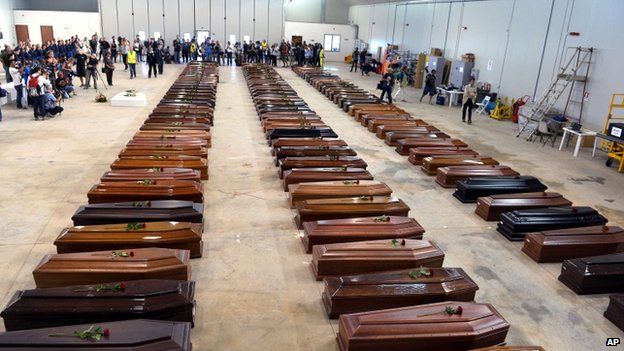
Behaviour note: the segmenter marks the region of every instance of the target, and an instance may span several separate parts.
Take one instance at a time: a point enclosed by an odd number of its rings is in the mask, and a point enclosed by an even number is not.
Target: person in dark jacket
[[[111,52],[107,52],[105,55],[104,65],[107,82],[109,86],[113,86],[113,74],[115,69],[114,60],[113,60]]]
[[[424,86],[422,95],[419,101],[422,102],[422,101],[425,96],[425,95],[429,94],[429,104],[432,104],[432,100],[433,96],[437,93],[436,84],[436,70],[432,70],[431,72],[426,75],[425,80],[425,86]]]
[[[147,48],[147,62],[149,67],[148,72],[148,78],[151,78],[153,72],[155,79],[157,76],[157,61],[156,54],[153,48],[151,46]]]
[[[160,43],[155,51],[155,56],[157,63],[158,70],[158,74],[162,75],[163,74],[164,66],[164,57],[163,48],[161,44]]]

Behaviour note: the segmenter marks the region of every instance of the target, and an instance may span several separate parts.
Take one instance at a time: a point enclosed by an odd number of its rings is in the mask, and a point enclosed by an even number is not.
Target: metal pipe
[[[536,102],[536,96],[542,68],[544,60],[545,52],[548,38],[553,15],[554,7],[555,0],[551,0],[551,6],[547,26],[542,47],[542,52],[539,63],[538,68],[537,75],[533,92],[532,102]]]

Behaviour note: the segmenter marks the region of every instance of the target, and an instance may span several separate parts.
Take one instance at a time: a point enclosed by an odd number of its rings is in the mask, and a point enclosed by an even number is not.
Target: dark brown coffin
[[[384,139],[392,133],[409,134],[416,132],[439,132],[439,129],[433,126],[422,124],[417,125],[380,125],[377,129],[375,133],[376,136],[381,139]],[[417,138],[421,136],[414,137],[410,136],[405,136],[404,138],[400,138],[394,137],[395,142],[401,139]]]
[[[297,202],[313,199],[354,197],[365,196],[388,196],[392,194],[392,190],[383,182],[368,180],[348,180],[346,181],[336,181],[316,182],[302,183],[289,185],[289,198],[291,206],[294,208]]]
[[[466,273],[460,268],[425,268],[430,276],[417,276],[417,270],[412,269],[328,278],[324,278],[324,291],[322,297],[323,303],[330,318],[337,318],[342,314],[354,313],[447,301],[473,301],[478,287]]]
[[[190,280],[190,251],[159,248],[132,248],[118,251],[129,253],[127,257],[115,256],[112,251],[102,251],[79,253],[58,254],[46,255],[32,273],[37,287],[42,288],[104,283],[129,280],[150,279]]]
[[[504,343],[510,324],[489,304],[485,304],[466,302],[448,301],[439,303],[341,315],[339,322],[338,343],[341,351],[370,351],[374,350],[395,351],[441,351],[462,351]],[[445,308],[456,308],[462,306],[463,311],[461,315],[445,313]]]
[[[515,210],[554,207],[563,207],[570,206],[573,204],[560,194],[555,192],[536,192],[532,193],[506,194],[498,195],[494,195],[478,198],[475,213],[487,221],[498,221],[503,213]]]
[[[419,138],[444,139],[448,139],[451,137],[447,134],[442,132],[420,131],[415,131],[392,132],[382,133],[385,131],[378,129],[377,135],[379,138],[384,140],[385,144],[391,146],[395,147],[398,140],[402,139],[413,138]]]
[[[202,180],[208,180],[208,167],[207,160],[197,156],[128,156],[126,157],[116,159],[111,165],[111,170],[156,168],[186,168],[200,171]]]
[[[199,171],[187,168],[162,168],[154,167],[156,168],[136,169],[128,169],[114,170],[105,172],[101,178],[101,182],[128,181],[139,181],[148,179],[151,180],[184,180],[199,181],[201,180]]]
[[[610,255],[594,256],[574,259],[564,260],[561,273],[558,279],[577,294],[591,294],[614,293],[624,292],[624,253],[619,253]]]
[[[153,200],[183,200],[197,202],[203,202],[203,194],[201,184],[195,181],[167,180],[157,180],[148,184],[142,181],[134,182],[105,182],[94,185],[88,192],[89,203],[98,203]]]
[[[585,227],[543,231],[534,233],[530,233],[525,236],[524,243],[522,251],[537,262],[560,262],[566,259],[603,255],[624,252],[624,230],[617,226],[593,226],[591,227]]]
[[[279,168],[278,172],[280,179],[283,179],[284,172],[295,168],[323,168],[342,167],[366,169],[368,165],[365,161],[358,157],[352,156],[333,156],[329,157],[315,156],[309,156],[307,157],[288,157],[279,160]]]
[[[284,172],[283,180],[284,190],[287,193],[289,185],[308,182],[313,182],[339,180],[373,180],[374,178],[369,172],[364,169],[358,168],[302,168],[301,169],[295,168]]]
[[[401,200],[397,198],[389,196],[363,196],[365,197],[343,198],[313,199],[302,201],[296,203],[297,214],[294,220],[299,229],[303,229],[303,222],[333,219],[389,215],[398,216],[408,216],[410,208]]]
[[[96,342],[73,337],[74,333],[89,329],[93,324],[87,324],[6,332],[0,334],[0,350],[5,351],[110,351],[118,350],[129,351],[192,351],[190,336],[191,323],[157,320],[138,319],[134,320],[107,322],[94,325],[110,331],[110,335]],[[70,335],[55,337],[49,335]]]
[[[381,120],[373,120],[368,122],[367,127],[368,131],[372,133],[377,133],[379,127],[383,126],[398,127],[402,127],[407,126],[412,127],[425,126],[427,125],[424,121],[420,120],[395,121]]]
[[[208,147],[208,141],[197,138],[181,138],[169,137],[167,138],[134,138],[127,143],[127,146],[137,147],[140,146],[150,146],[166,148],[167,147],[177,147],[181,146],[198,147]]]
[[[55,288],[24,290],[17,291],[0,315],[4,320],[5,329],[9,331],[51,327],[89,323],[100,323],[121,320],[139,319],[143,318],[194,323],[194,301],[195,283],[191,281],[161,280],[150,279],[122,282],[116,282],[103,285],[85,285]],[[115,290],[115,286],[124,287]]]
[[[203,223],[203,204],[189,201],[167,200],[161,201],[148,201],[128,202],[110,203],[90,204],[82,206],[78,209],[72,217],[73,224],[76,226],[85,225],[93,225],[117,223],[138,222],[174,221],[183,222]]]
[[[497,165],[500,163],[492,158],[487,156],[465,155],[456,155],[454,156],[430,156],[423,159],[421,170],[428,175],[436,175],[438,169],[442,167],[468,167],[480,165]]]
[[[120,158],[134,156],[178,156],[182,155],[187,156],[197,156],[206,159],[208,154],[207,148],[203,147],[183,146],[175,146],[171,145],[170,147],[142,146],[130,146],[125,148],[120,151],[119,156]]]
[[[545,351],[545,349],[540,346],[500,346],[496,345],[498,346],[485,347],[485,348],[474,349],[471,351]]]
[[[361,125],[367,128],[370,121],[402,121],[412,120],[409,114],[387,114],[389,115],[381,114],[366,114],[368,115],[363,115],[360,121]]]
[[[138,248],[158,247],[185,250],[190,250],[190,258],[197,258],[202,256],[202,240],[203,224],[183,222],[150,222],[137,224],[142,228],[135,228],[129,223],[70,227],[64,229],[53,243],[57,248],[57,253],[67,253],[110,250],[111,251],[129,247]]]
[[[479,153],[470,149],[459,147],[450,146],[452,147],[426,147],[412,148],[409,150],[409,154],[408,161],[415,165],[421,166],[424,158],[432,156],[441,156],[464,155],[479,155]],[[395,143],[391,146],[396,146],[396,140]]]
[[[457,181],[473,178],[499,177],[504,176],[519,176],[519,173],[505,165],[478,165],[474,166],[458,166],[444,167],[437,169],[437,173],[435,182],[439,185],[445,188],[456,188]]]
[[[401,139],[397,141],[397,145],[395,151],[402,155],[409,155],[409,148],[430,147],[467,147],[467,144],[458,139],[442,139],[420,138],[408,138],[406,139]]]
[[[282,139],[273,140],[271,145],[273,152],[277,147],[296,146],[349,146],[346,142],[340,139],[333,139],[303,138],[286,138]]]
[[[210,131],[210,125],[201,123],[194,123],[172,122],[168,123],[153,123],[143,124],[140,128],[140,130],[166,130],[164,131],[171,130],[197,130]]]
[[[140,138],[148,138],[167,139],[170,137],[178,137],[183,138],[187,137],[192,138],[196,138],[209,141],[211,140],[210,132],[204,131],[189,130],[173,129],[162,131],[140,131],[136,132],[134,136]]]
[[[320,245],[313,246],[313,256],[311,266],[313,272],[317,280],[329,277],[369,273],[392,270],[416,268],[421,266],[428,267],[441,267],[444,259],[444,254],[434,242],[423,240],[403,239],[381,240],[352,242]]]
[[[610,301],[608,306],[604,314],[605,317],[619,328],[624,331],[624,294],[615,294],[610,296]]]
[[[302,242],[307,253],[311,253],[313,245],[319,245],[370,240],[393,239],[422,239],[425,230],[415,219],[401,216],[384,216],[380,217],[364,217],[339,219],[304,222],[303,226],[304,230],[304,235],[302,238]]]
[[[317,157],[334,156],[357,156],[357,152],[349,147],[337,146],[292,146],[290,147],[280,147],[275,149],[275,165],[279,166],[279,160],[288,157],[304,157],[313,156]]]

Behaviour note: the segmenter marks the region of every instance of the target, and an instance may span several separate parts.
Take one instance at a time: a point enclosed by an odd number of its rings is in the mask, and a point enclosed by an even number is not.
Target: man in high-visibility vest
[[[319,53],[319,63],[321,68],[325,67],[324,66],[324,62],[325,56],[324,50],[321,46]]]
[[[129,50],[127,54],[127,63],[129,67],[130,71],[130,79],[136,78],[136,70],[137,56],[137,52],[133,50]]]

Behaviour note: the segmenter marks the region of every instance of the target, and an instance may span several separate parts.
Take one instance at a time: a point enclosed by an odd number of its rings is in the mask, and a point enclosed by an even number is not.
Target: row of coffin
[[[383,104],[378,98],[331,73],[327,73],[316,67],[294,66],[293,70],[390,146],[394,146],[400,155],[409,155],[408,159],[413,165],[418,165],[425,174],[436,177],[436,183],[445,188],[455,188],[454,196],[463,203],[477,203],[475,213],[487,221],[499,221],[497,231],[512,241],[524,241],[522,251],[537,262],[564,262],[559,280],[578,294],[605,293],[624,293],[624,230],[617,226],[606,226],[607,220],[591,207],[575,206],[561,194],[544,191],[548,188],[534,177],[521,175],[509,167],[498,163],[494,158],[480,155],[461,140],[453,138],[422,120],[415,118],[397,106]],[[614,294],[604,315],[620,328],[624,330],[624,294]]]
[[[55,241],[58,254],[46,255],[33,272],[37,289],[17,291],[1,314],[7,332],[0,335],[0,350],[191,350],[190,333],[194,318],[194,298],[195,284],[191,279],[190,258],[201,257],[203,224],[203,187],[200,180],[208,178],[207,149],[210,145],[210,128],[212,124],[218,78],[216,65],[191,62],[183,71],[138,131],[111,165],[111,171],[105,172],[101,179],[88,193],[89,204],[80,207],[72,218],[75,226],[64,229]]]
[[[250,92],[277,166],[292,208],[296,209],[295,224],[305,232],[302,241],[306,252],[313,254],[311,268],[316,279],[325,281],[322,299],[329,318],[339,318],[338,344],[341,350],[466,350],[484,347],[492,351],[505,340],[510,325],[491,305],[473,302],[478,286],[461,268],[443,268],[444,254],[433,241],[422,240],[424,229],[412,218],[408,218],[409,207],[399,199],[392,197],[392,191],[384,182],[375,181],[367,169],[367,164],[342,140],[321,119],[271,67],[260,65],[245,65],[243,69]],[[540,350],[539,346],[517,350]]]

